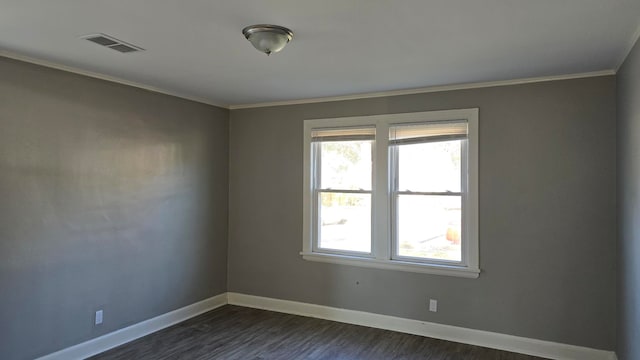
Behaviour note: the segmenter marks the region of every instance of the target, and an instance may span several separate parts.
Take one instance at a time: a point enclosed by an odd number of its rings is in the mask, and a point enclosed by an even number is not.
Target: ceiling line
[[[328,97],[323,97],[281,101],[265,102],[250,104],[237,104],[228,106],[230,110],[277,106],[327,102],[353,100],[382,97],[406,95],[457,90],[475,89],[480,88],[515,85],[562,80],[616,75],[616,71],[613,69],[603,70],[590,72],[548,76],[495,81],[434,86],[419,88],[400,90],[395,90]]]
[[[206,99],[183,94],[119,78],[73,67],[45,60],[38,59],[0,49],[0,56],[77,74],[138,88],[218,107],[231,110],[265,107],[277,106],[352,100],[426,93],[503,86],[572,79],[616,75],[616,70],[612,69],[590,72],[548,76],[495,81],[434,86],[410,89],[355,94],[349,95],[266,102],[228,105],[219,103]]]

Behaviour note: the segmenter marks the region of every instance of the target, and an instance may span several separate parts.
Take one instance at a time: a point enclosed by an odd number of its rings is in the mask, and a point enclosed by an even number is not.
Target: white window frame
[[[474,108],[450,110],[323,119],[304,120],[303,207],[303,245],[301,255],[306,260],[348,265],[394,270],[473,278],[477,278],[480,272],[479,263],[478,214],[478,125],[479,109]],[[439,261],[400,259],[394,256],[391,213],[392,199],[391,169],[392,161],[389,146],[389,127],[398,124],[451,121],[455,120],[468,122],[468,137],[466,143],[467,157],[467,170],[462,182],[463,230],[462,262],[458,263],[450,263]],[[314,193],[314,164],[311,135],[312,129],[352,127],[366,127],[373,126],[377,129],[373,146],[372,213],[372,253],[360,255],[337,251],[321,251],[315,246],[314,233],[315,202],[312,198]]]

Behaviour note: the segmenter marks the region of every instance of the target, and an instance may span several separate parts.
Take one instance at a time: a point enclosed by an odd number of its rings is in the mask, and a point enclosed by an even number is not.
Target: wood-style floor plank
[[[355,325],[235,306],[227,305],[92,357],[93,360],[151,359],[155,360],[172,359],[207,360],[214,359],[245,360],[290,359],[335,360],[415,359],[428,360],[531,360],[540,358],[480,347]]]

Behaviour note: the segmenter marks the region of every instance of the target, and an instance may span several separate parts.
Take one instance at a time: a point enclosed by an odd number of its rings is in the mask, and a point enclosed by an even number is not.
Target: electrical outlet
[[[99,310],[95,312],[95,325],[99,325],[103,323],[103,310]]]
[[[433,299],[430,299],[429,302],[429,311],[433,312],[437,312],[437,300]]]

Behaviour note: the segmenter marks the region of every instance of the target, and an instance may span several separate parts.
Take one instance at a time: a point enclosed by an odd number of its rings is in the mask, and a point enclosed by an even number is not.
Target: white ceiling
[[[616,69],[636,38],[640,13],[640,0],[232,0],[0,0],[0,48],[8,52],[122,79],[182,95],[224,105],[242,104],[334,96],[452,84],[494,81]],[[243,27],[258,23],[272,23],[292,28],[295,38],[282,52],[269,57],[256,51],[241,33]],[[104,33],[147,49],[142,53],[122,54],[78,38],[91,33]]]

